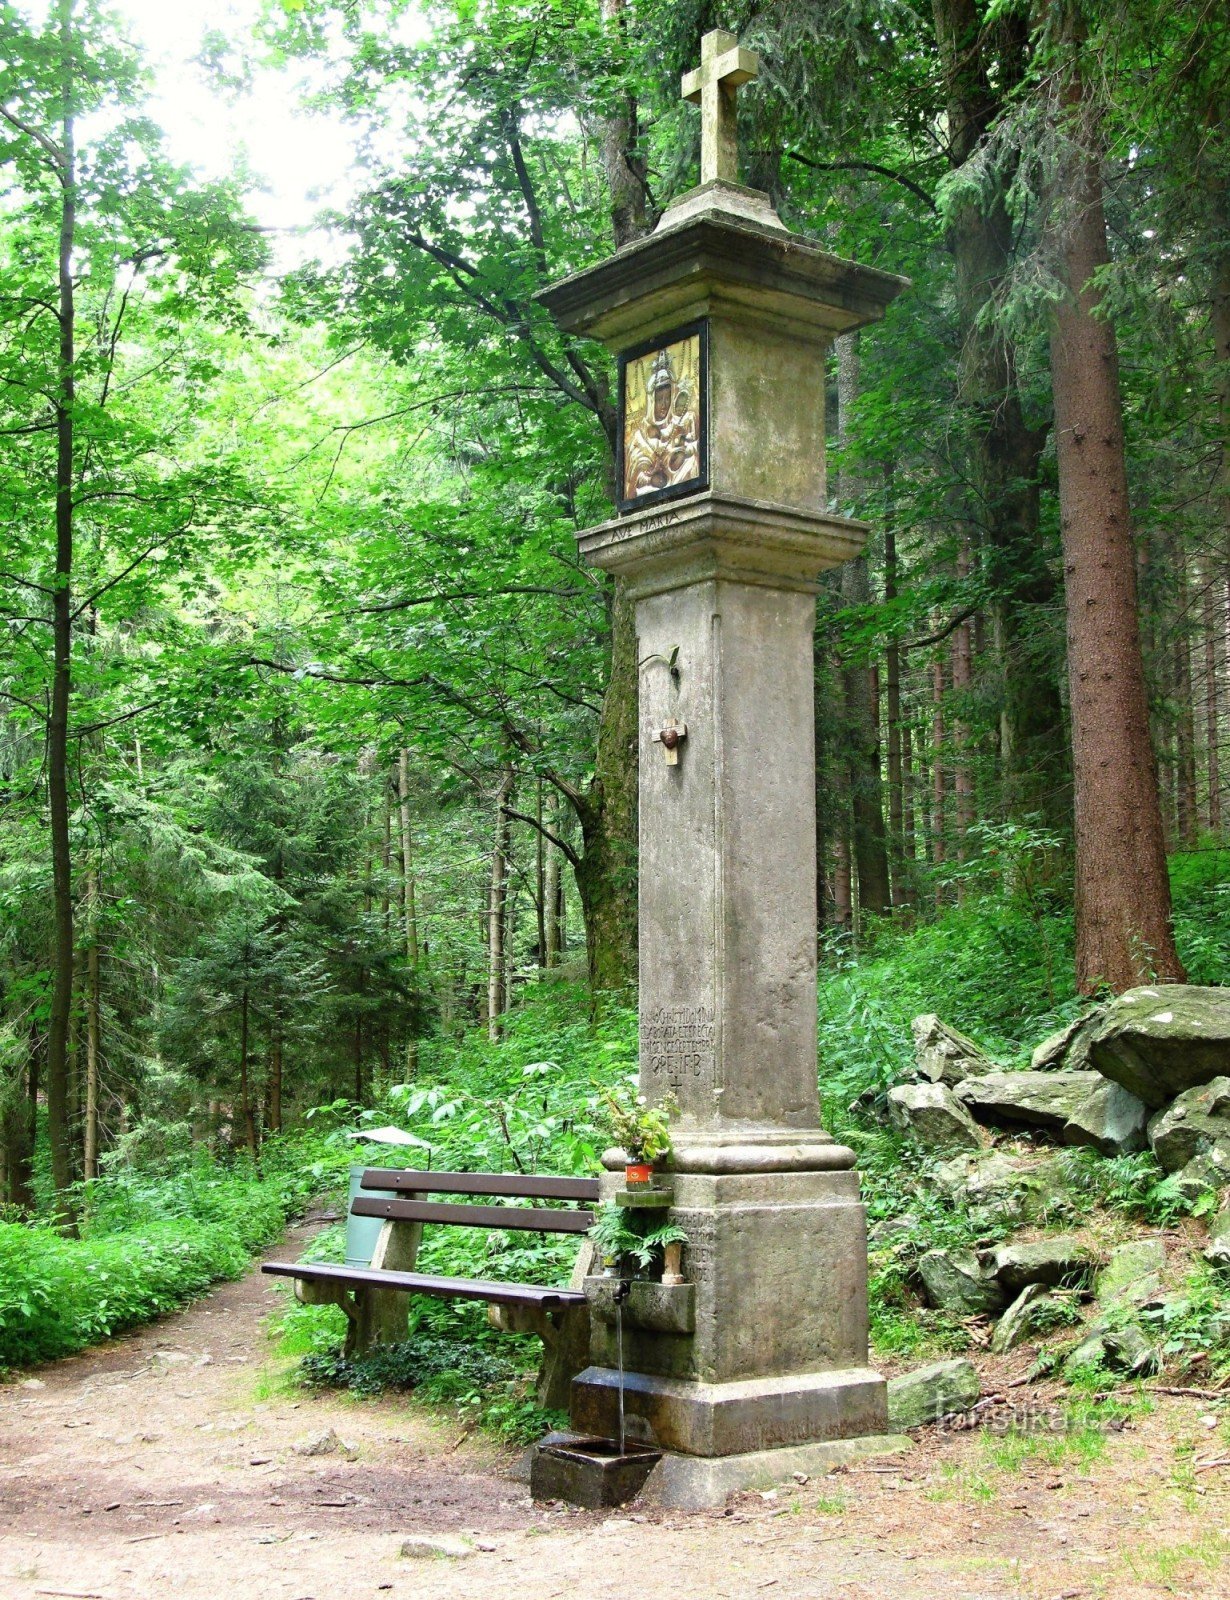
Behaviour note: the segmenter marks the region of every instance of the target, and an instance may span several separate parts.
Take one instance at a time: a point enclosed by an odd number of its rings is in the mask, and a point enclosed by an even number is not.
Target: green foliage
[[[288,1139],[267,1145],[263,1179],[243,1160],[227,1169],[200,1152],[162,1171],[122,1170],[81,1187],[77,1198],[82,1219],[82,1238],[65,1238],[50,1226],[0,1222],[0,1369],[52,1359],[177,1308],[219,1279],[237,1277],[247,1269],[252,1253],[279,1235],[288,1217],[339,1176],[347,1151],[319,1140]]]
[[[1177,1361],[1189,1369],[1199,1369],[1206,1379],[1219,1383],[1230,1377],[1230,1318],[1224,1278],[1208,1265],[1201,1264],[1189,1277],[1179,1295],[1165,1298],[1160,1305],[1141,1314],[1141,1323],[1159,1345],[1162,1356],[1169,1364]]]
[[[412,1339],[397,1345],[378,1347],[364,1356],[349,1361],[335,1351],[308,1355],[299,1366],[300,1379],[310,1387],[341,1388],[366,1399],[389,1391],[413,1393],[422,1403],[453,1407],[467,1425],[479,1424],[510,1444],[530,1444],[552,1428],[567,1424],[563,1414],[544,1411],[533,1398],[524,1359],[526,1351],[505,1338],[502,1350],[482,1344],[461,1344],[456,1338],[417,1332]]]
[[[1029,1053],[1042,1037],[1081,1014],[1089,1004],[1075,993],[1071,958],[1074,938],[1072,912],[1058,891],[1035,879],[1037,829],[985,830],[994,843],[990,864],[978,873],[1000,881],[998,891],[972,895],[920,927],[880,923],[857,955],[845,937],[830,938],[820,984],[820,1079],[827,1123],[849,1137],[849,1103],[866,1090],[879,1094],[899,1080],[914,1060],[910,1024],[915,1015],[932,1011],[974,1038],[993,1058],[1010,1067],[1026,1067]],[[1193,982],[1220,983],[1230,974],[1230,852],[1218,850],[1172,857],[1176,940]]]
[[[1061,1152],[1059,1158],[1063,1172],[1065,1188],[1074,1200],[1084,1199],[1094,1204],[1158,1226],[1173,1225],[1180,1217],[1205,1215],[1216,1203],[1216,1193],[1210,1189],[1207,1196],[1192,1200],[1180,1192],[1174,1175],[1166,1175],[1150,1151],[1105,1158],[1086,1146]]]

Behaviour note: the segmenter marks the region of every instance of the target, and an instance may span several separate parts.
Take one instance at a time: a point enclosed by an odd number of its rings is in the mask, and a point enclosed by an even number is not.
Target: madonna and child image
[[[623,367],[622,448],[621,503],[627,505],[703,483],[705,472],[702,334],[696,330],[626,361]]]

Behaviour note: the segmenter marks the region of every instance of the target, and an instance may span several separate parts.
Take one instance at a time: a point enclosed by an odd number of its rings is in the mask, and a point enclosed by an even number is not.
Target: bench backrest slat
[[[351,1214],[384,1218],[388,1220],[553,1233],[586,1233],[593,1222],[592,1213],[584,1209],[571,1210],[454,1204],[441,1201],[392,1200],[360,1195],[352,1203]]]
[[[392,1169],[368,1169],[362,1174],[361,1187],[365,1189],[391,1190],[401,1193],[442,1193],[534,1199],[550,1199],[595,1202],[601,1197],[599,1179],[538,1175],[465,1173]]]

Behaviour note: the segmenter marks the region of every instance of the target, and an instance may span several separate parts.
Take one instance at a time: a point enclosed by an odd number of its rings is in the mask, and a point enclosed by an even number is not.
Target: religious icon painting
[[[619,362],[619,417],[617,477],[620,511],[627,511],[654,502],[704,490],[708,485],[707,323],[702,321],[673,331],[621,355]]]

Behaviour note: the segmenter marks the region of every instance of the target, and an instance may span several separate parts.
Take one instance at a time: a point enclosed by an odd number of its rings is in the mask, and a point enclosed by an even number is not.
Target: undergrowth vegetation
[[[597,1170],[602,1092],[636,1071],[636,1017],[631,1007],[608,1006],[595,1023],[584,987],[557,978],[525,986],[498,1045],[478,1030],[458,1041],[424,1040],[415,1081],[385,1086],[369,1108],[339,1100],[312,1113],[306,1131],[267,1142],[259,1175],[245,1156],[219,1161],[198,1151],[148,1167],[118,1167],[78,1192],[81,1238],[64,1238],[49,1226],[0,1221],[0,1368],[54,1357],[182,1304],[217,1278],[234,1276],[311,1196],[327,1192],[340,1199],[350,1164],[429,1165],[438,1169],[582,1174]],[[870,1297],[873,1345],[879,1358],[915,1358],[968,1348],[970,1328],[958,1315],[922,1308],[916,1290],[916,1261],[934,1247],[975,1248],[996,1242],[1003,1231],[934,1183],[937,1161],[913,1150],[868,1107],[912,1062],[911,1018],[935,1010],[1007,1064],[1019,1066],[1041,1035],[1079,1013],[1084,1003],[1056,975],[1070,971],[1071,919],[1040,892],[1009,892],[1001,887],[951,907],[923,928],[883,927],[857,956],[847,946],[830,948],[820,983],[820,1077],[827,1126],[856,1148],[872,1237]],[[288,1298],[275,1327],[282,1355],[298,1360],[298,1382],[340,1387],[360,1397],[392,1389],[455,1408],[468,1427],[478,1421],[511,1440],[531,1437],[548,1422],[533,1401],[538,1342],[492,1330],[480,1305],[434,1300],[414,1301],[409,1342],[350,1362],[340,1355],[346,1321],[337,1306],[299,1306]],[[1045,1227],[1078,1227],[1094,1213],[1153,1227],[1175,1226],[1192,1208],[1148,1153],[1110,1158],[1076,1148],[1036,1152],[1052,1173],[1035,1218]],[[575,1259],[575,1238],[443,1227],[426,1229],[419,1260],[424,1271],[526,1282],[564,1283]],[[1178,857],[1174,875],[1180,947],[1195,982],[1218,983],[1230,977],[1230,853]],[[1154,1330],[1166,1354],[1219,1364],[1227,1360],[1222,1290],[1210,1273],[1196,1273]],[[320,1232],[307,1252],[315,1260],[344,1260],[345,1226]],[[391,1121],[413,1142],[397,1149],[350,1137]],[[1058,1299],[1052,1332],[1061,1339],[1080,1317],[1076,1303]]]
[[[181,1306],[216,1280],[238,1277],[248,1266],[252,1253],[279,1235],[288,1219],[321,1189],[335,1185],[350,1156],[337,1142],[318,1136],[292,1136],[268,1141],[259,1175],[245,1156],[224,1164],[198,1149],[154,1172],[118,1169],[77,1189],[80,1237],[66,1237],[48,1223],[0,1222],[0,1369],[56,1358]]]

